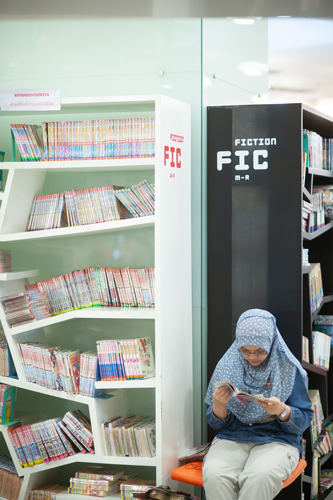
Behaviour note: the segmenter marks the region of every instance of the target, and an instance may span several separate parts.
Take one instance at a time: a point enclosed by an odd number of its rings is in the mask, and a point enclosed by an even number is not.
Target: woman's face
[[[258,366],[265,360],[267,356],[267,352],[259,347],[250,345],[247,345],[240,348],[239,351],[248,362],[253,366]]]

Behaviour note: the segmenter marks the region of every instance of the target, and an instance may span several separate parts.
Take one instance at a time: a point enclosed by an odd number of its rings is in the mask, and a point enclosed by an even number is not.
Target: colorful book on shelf
[[[303,336],[303,340],[302,357],[303,361],[310,362],[309,347],[309,340],[307,337]]]
[[[15,419],[16,397],[17,393],[17,388],[4,384],[0,384],[0,425],[11,425],[17,422]]]
[[[313,365],[329,370],[330,362],[331,344],[331,340],[330,336],[323,333],[319,331],[312,331],[313,347]]]
[[[34,489],[30,491],[28,500],[55,500],[60,497],[58,495],[63,492],[67,491],[67,487],[59,485],[60,484],[54,484],[52,485],[44,485]]]
[[[318,308],[322,305],[323,297],[324,299],[323,289],[322,276],[321,271],[321,267],[320,263],[311,263],[311,269],[309,275],[310,298],[311,304],[311,314],[314,314]]]
[[[324,419],[324,415],[320,395],[320,391],[316,389],[309,389],[308,394],[312,403],[312,407],[314,411],[313,418],[310,425],[310,431],[312,440],[312,444],[316,442],[322,430],[322,423]]]

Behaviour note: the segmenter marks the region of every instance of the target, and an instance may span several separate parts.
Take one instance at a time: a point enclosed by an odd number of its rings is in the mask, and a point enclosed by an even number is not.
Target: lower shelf
[[[56,496],[56,500],[84,500],[96,498],[96,497],[84,495],[78,495],[64,492],[57,495]],[[108,500],[121,500],[121,496],[120,493],[116,494],[106,497]]]

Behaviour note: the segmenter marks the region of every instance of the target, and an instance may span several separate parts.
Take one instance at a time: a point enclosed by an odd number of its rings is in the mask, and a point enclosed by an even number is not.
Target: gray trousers
[[[282,490],[282,481],[291,475],[299,460],[299,453],[298,449],[290,445],[274,442],[266,444],[246,443],[239,443],[228,440],[215,438],[208,453],[205,458],[203,466],[203,478],[206,500],[271,500]]]

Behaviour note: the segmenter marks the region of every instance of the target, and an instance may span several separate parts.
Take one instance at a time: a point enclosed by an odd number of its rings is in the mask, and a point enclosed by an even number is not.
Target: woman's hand
[[[286,416],[280,420],[284,421],[288,421],[290,416],[290,409],[285,403],[281,402],[278,398],[274,397],[270,397],[272,398],[266,398],[265,397],[263,401],[257,401],[257,403],[261,405],[264,410],[268,413],[272,415],[277,415],[277,416],[281,415],[287,406],[288,411]]]
[[[216,417],[220,419],[226,419],[228,414],[227,405],[228,402],[231,396],[231,392],[226,386],[222,386],[215,391],[213,395],[214,400],[213,407],[213,412]]]

